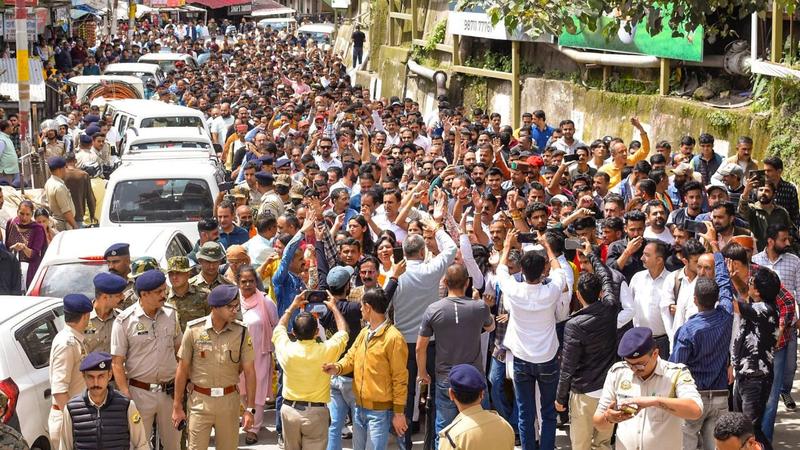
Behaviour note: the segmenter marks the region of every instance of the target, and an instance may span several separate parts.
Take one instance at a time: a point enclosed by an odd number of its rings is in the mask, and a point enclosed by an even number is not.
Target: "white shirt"
[[[579,140],[575,139],[571,145],[566,143],[563,137],[553,143],[552,146],[557,149],[562,150],[568,155],[575,154],[575,149],[579,146],[586,145]]]
[[[632,291],[627,282],[623,279],[620,286],[620,299],[622,307],[622,311],[620,311],[617,317],[617,329],[621,328],[628,324],[633,319],[635,312],[633,296]]]
[[[556,307],[567,284],[563,269],[552,269],[550,275],[552,282],[547,284],[529,284],[525,282],[517,282],[509,273],[507,265],[499,265],[496,271],[496,279],[503,293],[504,304],[509,312],[509,321],[503,344],[515,357],[530,363],[538,364],[548,362],[555,358],[558,348],[558,341],[555,328],[556,322],[555,317]]]
[[[649,225],[645,230],[643,234],[643,239],[657,239],[670,245],[674,244],[674,238],[669,229],[665,227],[665,229],[660,233],[656,233]]]
[[[227,138],[227,131],[230,126],[234,124],[235,119],[233,115],[231,115],[227,118],[225,118],[220,115],[211,122],[211,127],[210,132],[218,134],[217,143],[223,147]]]
[[[556,321],[560,323],[567,320],[569,318],[570,310],[570,306],[572,295],[572,289],[574,285],[574,272],[563,254],[557,258],[560,265],[564,269],[563,271],[566,281],[566,289],[562,293],[556,309]]]
[[[698,309],[694,302],[694,289],[697,277],[690,281],[686,276],[684,268],[669,274],[664,282],[661,302],[662,316],[671,318],[671,326],[667,327],[667,334],[672,348],[674,336],[677,331],[687,320],[698,312]],[[669,313],[669,306],[674,304],[676,305],[676,311],[674,317]],[[681,280],[676,299],[675,292],[676,280]]]
[[[407,236],[407,231],[402,228],[396,224],[390,221],[385,213],[373,215],[373,220],[378,227],[382,230],[390,230],[394,232],[396,238],[398,243],[404,241]],[[374,238],[377,238],[377,233],[373,233]]]
[[[634,314],[633,321],[635,327],[647,327],[651,329],[654,337],[662,336],[667,334],[667,325],[671,323],[671,316],[666,322],[660,307],[664,283],[670,272],[665,269],[655,279],[650,276],[649,270],[646,269],[635,274],[632,278],[630,284],[633,295],[634,303]]]
[[[413,142],[414,145],[421,147],[425,150],[426,153],[429,152],[431,145],[431,139],[428,138],[422,135],[418,135],[416,139]]]
[[[322,156],[316,155],[314,158],[316,163],[321,171],[326,172],[331,167],[337,167],[342,168],[342,164],[340,160],[338,160],[335,156],[331,155],[331,159],[328,161],[324,160]]]

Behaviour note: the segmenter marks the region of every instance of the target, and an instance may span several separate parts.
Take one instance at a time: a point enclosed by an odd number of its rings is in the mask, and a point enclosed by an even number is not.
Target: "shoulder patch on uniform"
[[[168,303],[165,303],[161,306],[164,308],[168,310],[175,310],[175,307],[172,305]]]
[[[116,321],[122,322],[133,314],[135,305],[132,305],[132,306],[120,312],[116,319]]]
[[[609,370],[609,372],[615,371],[620,369],[628,367],[626,363],[623,361],[622,361],[614,363]]]
[[[195,326],[200,324],[205,323],[206,317],[204,316],[205,317],[198,318],[188,322],[187,325],[188,326]]]
[[[141,417],[138,411],[135,411],[131,418],[132,423],[137,424],[141,422]]]
[[[251,336],[248,335],[246,340],[248,347],[252,347],[253,345]]]
[[[247,325],[243,322],[239,320],[235,319],[234,318],[233,323],[234,323],[244,328],[247,328]]]

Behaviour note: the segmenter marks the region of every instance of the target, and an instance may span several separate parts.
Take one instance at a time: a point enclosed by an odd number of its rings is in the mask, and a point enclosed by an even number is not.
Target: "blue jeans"
[[[514,357],[513,375],[516,401],[519,412],[519,428],[520,438],[523,450],[554,450],[555,446],[556,420],[555,401],[558,380],[558,368],[557,357],[545,363],[535,364]],[[536,443],[535,426],[537,415],[535,397],[535,389],[538,384],[540,393],[542,424],[540,442]]]
[[[506,366],[505,362],[492,357],[490,367],[489,377],[489,382],[491,389],[491,395],[492,405],[499,415],[505,419],[512,427],[517,434],[518,432],[518,412],[516,402],[508,400],[504,387],[506,380]]]
[[[341,434],[342,430],[345,425],[348,412],[353,413],[355,406],[355,400],[352,387],[353,379],[340,376],[331,377],[331,400],[328,404],[331,422],[329,426],[327,450],[342,450],[342,441]]]
[[[392,424],[392,420],[393,414],[392,410],[371,410],[356,406],[353,419],[353,450],[382,450],[388,447],[389,434]]]
[[[435,427],[435,443],[434,448],[439,448],[439,432],[451,423],[459,413],[456,404],[449,398],[449,390],[450,386],[448,378],[443,380],[438,380],[435,384],[435,404],[436,408]]]
[[[283,386],[283,371],[280,365],[276,361],[277,375],[277,391],[275,400],[276,406],[276,418],[275,422],[276,428],[276,434],[281,437],[282,434],[282,426],[281,413],[280,413],[283,402],[282,390]]]
[[[788,351],[788,346],[786,346],[774,353],[773,379],[771,388],[764,412],[763,418],[761,424],[761,429],[768,440],[772,441],[775,421],[780,393],[783,386],[783,381],[784,373],[787,361]]]
[[[787,394],[791,393],[794,379],[797,367],[797,350],[798,346],[797,335],[797,328],[792,327],[789,340],[787,342],[787,360],[786,367],[784,371],[783,386],[781,392]]]

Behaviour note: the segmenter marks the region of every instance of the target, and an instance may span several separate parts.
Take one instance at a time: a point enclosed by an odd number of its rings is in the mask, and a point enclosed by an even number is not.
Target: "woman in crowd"
[[[257,385],[255,396],[256,413],[254,419],[253,426],[245,430],[245,442],[249,445],[255,444],[258,439],[257,434],[263,424],[264,405],[268,398],[274,398],[272,378],[273,367],[272,362],[272,354],[274,350],[272,342],[273,329],[278,323],[277,307],[274,302],[269,300],[265,293],[257,289],[258,276],[255,269],[248,265],[240,265],[237,275],[241,298],[242,320],[247,325],[255,353],[255,362]],[[244,394],[245,388],[244,375],[241,375],[239,386],[240,391]]]
[[[45,232],[46,238],[48,244],[52,241],[53,237],[59,232],[54,228],[52,226],[52,222],[50,216],[50,212],[45,208],[37,208],[34,213],[34,218],[36,222],[42,226]]]
[[[8,249],[17,253],[19,260],[27,265],[26,284],[29,284],[38,268],[49,241],[45,228],[34,220],[34,206],[31,201],[25,200],[20,203],[16,217],[7,223],[5,233],[5,244]]]

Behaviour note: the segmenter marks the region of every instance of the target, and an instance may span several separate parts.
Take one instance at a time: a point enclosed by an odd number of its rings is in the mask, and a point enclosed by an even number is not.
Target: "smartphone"
[[[456,175],[463,175],[465,172],[465,167],[462,165],[459,165],[455,166],[455,171]]]
[[[230,191],[234,186],[234,182],[223,182],[218,185],[219,190],[222,191]]]
[[[393,259],[394,263],[399,263],[404,257],[404,253],[402,247],[394,247],[393,250]]]
[[[757,179],[758,187],[763,187],[766,183],[766,171],[764,170],[754,170],[749,172],[749,176],[750,178],[754,178],[755,177]]]
[[[576,238],[567,238],[565,241],[564,248],[567,250],[576,250],[582,248],[582,243],[580,239]]]
[[[323,290],[311,290],[306,293],[306,299],[308,303],[305,308],[307,312],[319,314],[324,314],[327,310],[327,306],[323,303],[327,298],[327,292]]]
[[[567,163],[575,161],[578,161],[579,157],[577,154],[569,154],[571,155],[567,155],[563,156],[563,162]]]
[[[704,222],[698,221],[688,219],[684,221],[684,228],[688,231],[694,233],[700,233],[702,234],[707,232],[707,228]]]
[[[630,415],[634,415],[637,413],[639,408],[637,404],[633,403],[629,404],[622,405],[619,409],[619,411],[623,412]]]
[[[187,421],[184,419],[180,421],[177,427],[177,430],[181,431],[185,429],[187,425]]]
[[[538,234],[534,232],[532,233],[519,233],[517,236],[517,241],[522,244],[525,243],[534,243],[538,242]]]

